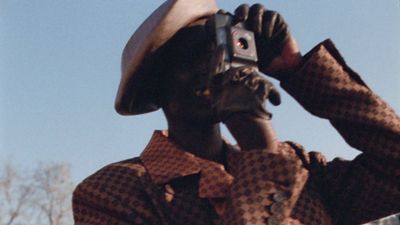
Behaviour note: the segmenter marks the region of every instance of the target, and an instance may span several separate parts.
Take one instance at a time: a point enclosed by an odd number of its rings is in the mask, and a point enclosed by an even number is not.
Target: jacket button
[[[278,219],[276,217],[272,216],[267,219],[268,225],[279,225],[280,224]]]
[[[276,214],[280,214],[282,213],[284,208],[284,204],[280,202],[279,202],[272,204],[270,207],[270,209],[271,213]]]
[[[288,200],[289,200],[290,196],[291,198],[291,193],[289,192],[278,192],[273,195],[273,200],[277,202],[282,202]]]

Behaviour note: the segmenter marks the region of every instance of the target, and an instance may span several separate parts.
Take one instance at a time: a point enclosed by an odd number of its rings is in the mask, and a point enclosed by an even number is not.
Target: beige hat
[[[121,67],[122,75],[116,99],[115,106],[117,112],[123,115],[131,115],[140,114],[157,110],[161,107],[155,103],[153,97],[156,91],[154,87],[149,87],[148,83],[142,81],[151,76],[150,75],[153,70],[150,66],[157,66],[147,62],[152,62],[151,56],[161,47],[179,30],[200,18],[216,13],[218,9],[214,0],[167,0],[146,19],[131,37],[123,50]]]

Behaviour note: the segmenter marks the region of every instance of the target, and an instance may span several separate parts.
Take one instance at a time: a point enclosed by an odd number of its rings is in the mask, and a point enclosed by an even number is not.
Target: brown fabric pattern
[[[389,157],[395,160],[400,160],[400,154],[399,136],[400,130],[400,118],[387,104],[376,95],[360,80],[359,76],[349,69],[346,64],[341,65],[331,53],[338,54],[331,40],[326,40],[323,44],[318,46],[307,56],[308,60],[300,71],[285,81],[281,83],[282,87],[298,101],[307,110],[313,114],[323,118],[328,118],[333,125],[350,145],[365,152],[373,154],[379,157]]]
[[[229,192],[232,183],[234,179],[232,175],[228,174],[223,165],[205,160],[202,160],[202,170],[199,187],[199,197],[204,198],[225,198]]]
[[[320,117],[329,119],[332,124],[349,144],[364,152],[351,162],[339,159],[335,159],[318,171],[321,195],[325,201],[325,205],[335,219],[334,224],[359,224],[400,211],[400,165],[399,161],[400,153],[400,118],[391,108],[367,87],[358,75],[348,67],[331,41],[327,40],[315,48],[305,58],[307,59],[302,69],[291,77],[281,83],[282,87],[296,99],[309,112]]]
[[[227,211],[234,212],[227,214],[224,218],[224,224],[263,224],[269,220],[274,220],[280,224],[285,223],[307,179],[308,173],[296,155],[294,150],[287,143],[281,143],[278,148],[280,150],[276,153],[270,153],[264,150],[256,150],[245,152],[236,152],[228,156],[228,161],[232,170],[235,180],[232,186]]]
[[[199,192],[199,196],[203,198],[221,198],[225,197],[230,188],[233,178],[225,169],[223,165],[210,161],[202,159],[190,153],[185,151],[179,146],[167,138],[167,132],[162,132],[158,131],[153,134],[152,140],[141,155],[141,159],[144,163],[145,167],[149,170],[151,176],[155,183],[160,184],[166,183],[175,178],[196,174],[201,172]]]
[[[179,178],[171,182],[171,185],[175,193],[173,198],[168,204],[169,209],[171,217],[171,221],[170,224],[200,224],[198,225],[207,224],[220,224],[219,218],[212,205],[207,198],[200,198],[197,191],[199,187],[198,184],[199,180],[199,176],[190,176],[192,177]]]
[[[77,187],[73,196],[73,205],[75,224],[166,224],[159,220],[159,216],[155,216],[157,214],[148,198],[149,198],[141,184],[141,180],[145,173],[144,167],[137,163],[139,160],[128,160],[123,162],[114,164],[107,166],[88,178]]]
[[[278,151],[272,153],[262,150],[256,150],[244,152],[227,145],[227,167],[199,158],[185,151],[168,138],[166,134],[156,132],[140,158],[132,159],[109,165],[84,180],[74,192],[73,204],[75,223],[79,225],[142,224],[178,224],[234,224],[356,225],[380,218],[400,211],[400,202],[399,177],[400,173],[399,154],[400,139],[399,118],[383,101],[379,99],[345,63],[330,41],[326,41],[307,55],[302,69],[292,76],[281,82],[282,86],[309,111],[318,116],[328,119],[350,144],[363,152],[355,160],[347,161],[338,158],[328,163],[319,152],[306,152],[302,146],[292,142],[280,143]]]
[[[181,148],[174,143],[166,139],[167,133],[165,132],[158,131],[153,134],[152,140],[148,145],[143,152],[140,157],[143,162],[144,162],[146,169],[150,171],[150,175],[154,182],[160,184],[166,183],[172,179],[179,177],[187,176],[201,172],[200,160],[192,154],[179,149]]]
[[[317,187],[313,181],[311,177],[305,186],[305,187],[296,204],[292,212],[291,216],[293,220],[297,221],[298,224],[311,225],[332,224],[331,217],[327,215],[327,211],[322,200],[323,199],[319,192]]]

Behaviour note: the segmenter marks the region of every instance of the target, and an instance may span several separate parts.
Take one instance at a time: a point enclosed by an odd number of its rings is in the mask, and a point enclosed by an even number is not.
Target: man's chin
[[[206,110],[208,111],[203,111],[197,110],[199,111],[194,112],[188,116],[184,118],[184,119],[190,123],[201,125],[199,126],[218,124],[216,123],[220,122],[215,114],[216,113],[210,112],[210,109]]]

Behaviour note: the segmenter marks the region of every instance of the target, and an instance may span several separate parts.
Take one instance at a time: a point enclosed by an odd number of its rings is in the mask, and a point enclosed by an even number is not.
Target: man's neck
[[[169,121],[168,124],[168,129],[169,137],[173,140],[185,150],[193,154],[202,158],[218,162],[223,162],[223,141],[221,136],[219,124],[208,124],[196,125],[184,123],[173,122]]]

